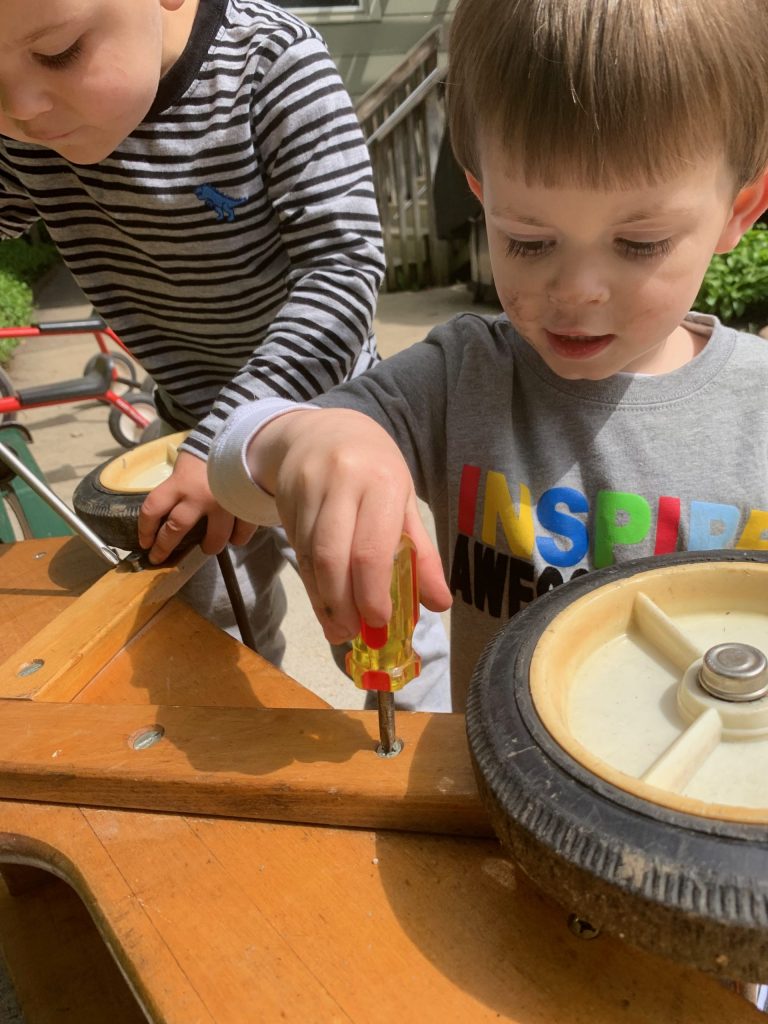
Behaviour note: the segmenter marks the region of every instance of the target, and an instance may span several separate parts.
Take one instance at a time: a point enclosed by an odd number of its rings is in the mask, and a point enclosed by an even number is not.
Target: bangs
[[[596,188],[661,180],[723,149],[739,186],[755,179],[768,163],[768,3],[764,0],[506,0],[461,0],[452,31],[448,94],[452,140],[460,162],[479,177],[478,139],[488,133],[521,163],[527,180],[551,187],[568,182]],[[750,37],[746,47],[737,42],[745,34]]]

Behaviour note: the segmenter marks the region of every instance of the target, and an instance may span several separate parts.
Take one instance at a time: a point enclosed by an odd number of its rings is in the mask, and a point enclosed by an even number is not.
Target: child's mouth
[[[545,330],[547,339],[554,352],[561,357],[572,359],[584,359],[596,355],[608,346],[616,336],[612,334],[594,335],[580,335],[558,334]]]

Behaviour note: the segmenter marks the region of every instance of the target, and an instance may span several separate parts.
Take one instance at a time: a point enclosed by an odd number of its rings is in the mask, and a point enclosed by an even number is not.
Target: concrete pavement
[[[29,428],[33,437],[32,451],[53,490],[69,505],[78,481],[98,464],[124,451],[112,438],[107,425],[107,408],[94,401],[48,407],[19,414],[19,421]],[[284,626],[287,642],[284,670],[336,707],[362,707],[363,696],[336,667],[297,575],[288,567],[282,577],[288,595],[288,615]],[[382,294],[375,325],[382,356],[389,356],[421,339],[431,327],[468,308],[494,310],[490,307],[473,306],[470,291],[462,285],[419,292]],[[8,371],[16,387],[21,388],[80,376],[88,359],[98,351],[91,335],[68,337],[43,337],[27,340],[16,352]],[[59,269],[38,289],[36,318],[41,321],[87,318],[91,309],[68,273]],[[424,507],[425,521],[430,522],[429,511]]]

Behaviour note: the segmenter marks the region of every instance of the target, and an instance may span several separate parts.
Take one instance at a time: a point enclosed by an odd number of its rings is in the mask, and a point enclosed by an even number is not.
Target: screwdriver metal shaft
[[[393,692],[379,691],[377,695],[378,703],[378,716],[380,744],[376,751],[380,756],[391,757],[399,753],[402,748],[402,742],[396,737],[394,697]]]

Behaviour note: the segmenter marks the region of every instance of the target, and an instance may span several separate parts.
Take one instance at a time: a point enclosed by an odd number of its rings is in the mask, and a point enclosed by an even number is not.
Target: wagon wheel
[[[582,918],[637,945],[722,975],[753,981],[768,978],[768,682],[768,552],[717,551],[650,558],[586,575],[543,597],[513,619],[486,649],[473,676],[467,712],[468,737],[479,786],[498,836],[534,881]]]
[[[178,432],[135,447],[95,468],[78,485],[73,496],[74,509],[83,521],[95,531],[106,544],[125,550],[134,551],[139,549],[138,520],[141,506],[151,490],[170,476],[180,446],[188,432]],[[202,518],[183,539],[180,550],[199,543],[205,535],[207,521]]]

